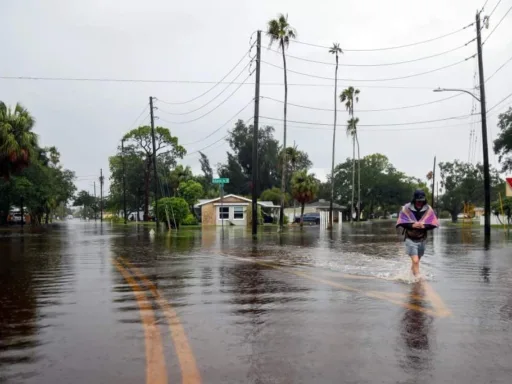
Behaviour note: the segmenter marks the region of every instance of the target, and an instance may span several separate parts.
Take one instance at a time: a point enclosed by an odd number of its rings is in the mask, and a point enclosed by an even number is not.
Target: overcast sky
[[[361,156],[377,152],[384,153],[399,170],[423,179],[431,168],[434,155],[441,161],[482,159],[479,116],[420,124],[406,124],[471,114],[474,101],[468,94],[424,106],[372,112],[366,110],[398,108],[437,101],[457,94],[431,92],[436,87],[471,89],[475,84],[476,58],[471,59],[439,71],[398,80],[384,81],[378,80],[408,76],[453,64],[476,54],[476,43],[429,59],[391,66],[346,66],[350,64],[381,64],[412,60],[445,52],[464,45],[475,37],[474,25],[460,32],[432,42],[400,49],[360,52],[352,50],[396,46],[430,39],[461,29],[474,21],[476,10],[482,7],[484,0],[433,0],[428,2],[367,0],[359,1],[324,0],[315,2],[266,0],[256,1],[234,0],[225,1],[105,0],[2,0],[0,16],[2,57],[0,61],[0,76],[137,79],[192,81],[183,83],[166,83],[18,80],[0,79],[0,99],[9,104],[22,102],[36,118],[36,130],[43,145],[55,145],[61,151],[64,166],[76,172],[78,188],[91,191],[101,169],[108,178],[108,157],[114,154],[123,134],[140,124],[148,124],[148,96],[156,97],[158,125],[168,127],[185,147],[189,153],[211,146],[204,150],[213,165],[225,161],[228,144],[222,139],[237,119],[250,119],[254,113],[252,104],[233,118],[254,96],[254,75],[237,90],[238,85],[221,85],[193,102],[175,105],[164,104],[187,101],[208,90],[213,85],[193,82],[215,82],[223,78],[248,51],[254,30],[265,29],[267,20],[282,12],[288,14],[290,23],[298,32],[298,41],[327,46],[338,41],[345,52],[340,58],[338,91],[352,84],[362,92],[354,113],[360,120]],[[330,171],[333,112],[288,106],[289,129],[287,141],[308,152],[316,174],[322,178]],[[333,91],[334,66],[303,61],[288,57],[288,69],[320,77],[316,78],[289,72],[289,103],[330,110],[334,108]],[[268,48],[268,39],[263,37],[261,85],[261,116],[283,119],[282,103],[268,99],[284,100],[283,71],[270,65],[282,66],[282,57]],[[512,15],[512,11],[484,45],[484,66],[486,79],[509,59],[512,52]],[[512,66],[509,62],[485,85],[489,108],[510,94],[512,86]],[[334,57],[325,49],[292,42],[286,54],[317,61],[334,63]],[[351,144],[345,133],[347,113],[339,103],[336,161],[341,161],[351,156]],[[484,40],[512,5],[506,0],[497,7],[483,36]],[[246,56],[224,81],[247,79],[250,56]],[[497,114],[512,103],[510,98],[489,115],[489,143],[497,136]],[[198,154],[191,154],[181,161],[199,172]],[[261,123],[275,126],[277,139],[282,140],[282,122],[262,119]],[[476,130],[476,153],[470,154],[470,131]],[[499,0],[489,0],[484,13],[489,14]],[[497,166],[497,159],[491,152],[490,163]],[[301,121],[313,122],[319,125],[305,125]],[[228,121],[227,125],[205,138]]]

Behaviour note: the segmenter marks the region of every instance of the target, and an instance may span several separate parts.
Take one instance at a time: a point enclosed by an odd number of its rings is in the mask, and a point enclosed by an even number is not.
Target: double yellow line
[[[155,319],[153,308],[147,294],[149,292],[162,311],[167,321],[173,345],[179,362],[183,384],[201,384],[201,379],[194,355],[189,343],[184,329],[176,312],[163,296],[156,286],[136,267],[122,257],[112,260],[113,264],[123,277],[131,288],[139,307],[145,338],[146,368],[146,384],[168,384],[168,379],[161,334]],[[144,288],[137,282],[136,278],[142,283]]]

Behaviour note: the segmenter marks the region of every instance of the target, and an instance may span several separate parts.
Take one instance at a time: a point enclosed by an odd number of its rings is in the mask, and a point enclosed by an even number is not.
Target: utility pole
[[[436,155],[434,158],[434,163],[432,173],[432,208],[434,211],[435,213],[435,183],[436,165]]]
[[[153,162],[154,184],[154,192],[155,204],[154,213],[155,221],[157,229],[159,228],[158,213],[158,182],[156,162],[156,148],[155,137],[154,120],[154,116],[153,97],[149,96],[150,110],[151,129],[152,143],[153,154],[152,158]]]
[[[96,185],[95,181],[93,182],[94,188],[94,204],[93,208],[94,218],[95,222],[97,218],[96,211],[96,206],[97,202],[96,197]]]
[[[125,163],[124,142],[124,137],[121,142],[122,156],[123,176],[123,209],[124,223],[126,226],[127,222],[127,215],[126,194],[126,176]]]
[[[261,31],[257,30],[257,40],[256,44],[257,48],[256,61],[256,72],[254,108],[253,138],[252,157],[252,231],[252,235],[257,236],[258,214],[257,206],[258,188],[258,174],[259,170],[258,159],[258,144],[259,122],[259,112],[260,90],[260,79],[261,45]]]
[[[100,222],[104,221],[103,220],[103,186],[104,178],[102,173],[102,169],[100,169],[100,208]]]
[[[491,231],[490,221],[491,207],[490,172],[489,167],[488,142],[487,137],[486,101],[485,90],[485,83],[482,52],[481,29],[480,12],[477,10],[476,17],[477,43],[478,55],[479,78],[480,98],[481,119],[482,131],[483,158],[484,176],[484,237],[485,249],[489,246],[490,243]]]

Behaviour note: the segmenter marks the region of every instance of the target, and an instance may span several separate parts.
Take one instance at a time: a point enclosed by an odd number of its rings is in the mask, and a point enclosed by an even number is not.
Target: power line
[[[511,97],[512,97],[512,93],[510,93],[510,94],[497,103],[489,109],[487,110],[487,114],[488,113],[498,106],[499,105]]]
[[[462,96],[462,93],[454,95],[448,97],[433,101],[419,104],[403,106],[390,108],[376,109],[357,109],[357,113],[364,112],[380,112],[389,111],[400,110],[419,107],[433,104],[441,102],[458,97]],[[335,110],[328,108],[324,108],[314,107],[303,105],[291,103],[288,102],[287,105],[290,106],[307,109],[332,112]],[[270,100],[284,104],[284,101],[270,97],[266,96],[262,96],[261,98]]]
[[[186,155],[187,156],[188,156],[201,152],[210,147],[223,140],[228,138],[229,136],[229,132],[228,134],[224,136],[218,140],[198,150],[192,152]],[[252,117],[251,117],[244,122],[246,124],[252,120],[254,118]]]
[[[504,67],[511,61],[512,61],[512,56],[504,63],[491,75],[485,80],[485,84],[486,83],[495,75]]]
[[[388,63],[368,64],[351,64],[339,63],[338,65],[343,67],[374,67],[389,66],[405,64],[419,61],[441,56],[452,52],[456,51],[465,47],[469,44],[476,40],[475,38],[462,45],[439,53],[414,59],[395,62]],[[287,54],[286,57],[307,62],[332,66],[336,66],[336,64],[331,62],[319,61],[300,57]],[[280,51],[273,49],[269,48],[269,50],[273,52],[280,53]]]
[[[381,51],[390,50],[404,48],[423,44],[441,39],[455,34],[461,32],[475,24],[474,21],[468,25],[462,28],[440,36],[433,38],[413,43],[395,46],[377,48],[357,49],[347,49],[343,48],[343,51],[348,52],[360,52]],[[309,43],[296,40],[292,42],[296,43],[309,46],[326,49],[330,49],[331,47]]]
[[[483,11],[489,0],[486,0],[480,11],[480,13],[483,12]]]
[[[498,7],[502,0],[499,0],[496,5],[491,12],[488,17],[490,18],[492,16],[496,9]],[[485,4],[484,3],[484,7],[482,7],[482,11],[484,9],[485,5],[486,3],[487,5],[487,1],[489,0],[487,0]]]
[[[500,25],[506,17],[511,10],[512,10],[512,5],[505,14],[500,20],[497,24],[491,31],[484,41],[483,42],[482,44],[483,46],[492,35],[495,31]]]
[[[170,121],[163,119],[160,116],[159,118],[164,121],[170,124],[184,124],[194,122],[201,119],[206,116],[208,115],[217,109],[221,106],[235,94],[241,87],[245,82],[248,78],[249,79],[252,74],[251,72],[246,78],[243,83],[242,83],[226,98],[219,104],[215,107],[197,118],[186,121],[179,122],[175,121]]]
[[[452,67],[462,63],[476,56],[476,54],[469,57],[454,63],[441,67],[431,70],[419,73],[403,76],[391,78],[369,79],[337,79],[341,81],[358,82],[378,82],[400,80],[420,76],[428,74]],[[324,77],[305,73],[287,69],[287,72],[298,74],[303,76],[334,81],[334,78],[328,77]],[[283,70],[283,67],[267,62],[262,60],[261,62],[273,67]]]
[[[402,131],[409,131],[424,130],[428,130],[448,128],[468,126],[470,125],[467,123],[456,124],[439,126],[422,127],[404,128],[388,128],[366,129],[359,129],[358,127],[358,132],[379,132]],[[310,130],[321,131],[332,132],[332,128],[316,128],[304,126],[291,125],[287,124],[287,127],[299,129],[305,129]]]
[[[59,77],[42,77],[20,76],[0,76],[0,80],[9,80],[44,81],[55,81],[102,82],[125,83],[161,83],[184,84],[191,84],[195,85],[208,84],[216,84],[219,82],[204,80],[176,80],[154,79],[130,79],[108,78],[81,78]],[[413,89],[418,90],[432,90],[432,87],[422,86],[392,86],[370,85],[358,85],[359,88],[392,89],[398,89],[409,90]],[[288,83],[288,86],[317,87],[332,87],[332,84],[308,83]],[[281,82],[262,82],[259,84],[266,86],[282,86],[285,84]],[[234,82],[233,85],[249,85],[254,86],[255,82]],[[231,82],[221,82],[218,84],[231,84]],[[459,88],[468,90],[472,88],[459,87]],[[347,85],[340,85],[340,87],[349,87],[348,83]]]
[[[238,66],[246,57],[247,55],[251,50],[254,45],[253,43],[249,49],[249,50],[245,52],[241,58],[222,79],[217,82],[210,88],[201,94],[189,100],[184,101],[180,102],[170,102],[159,100],[162,102],[169,105],[181,105],[189,103],[194,101],[202,97],[210,92],[223,82]],[[232,81],[231,84],[233,83]]]
[[[216,133],[232,121],[242,112],[250,105],[253,103],[254,99],[251,99],[248,103],[222,125],[203,138],[189,143],[183,144],[183,146],[186,146],[194,144],[203,141],[207,139]]]
[[[446,118],[429,120],[399,123],[375,124],[358,124],[358,127],[373,127],[392,126],[396,126],[413,125],[430,123],[435,122],[451,120],[460,119],[464,119],[473,115],[469,114],[467,115],[463,115],[450,117]],[[321,123],[315,122],[301,121],[287,120],[287,122],[311,125],[326,126],[332,126],[332,123]],[[269,119],[267,120],[283,121],[283,119],[268,117],[264,116],[260,116],[260,118]]]
[[[241,75],[249,66],[250,62],[246,64],[246,65],[229,84],[219,93],[213,98],[204,104],[197,108],[187,112],[181,113],[173,113],[159,107],[158,109],[162,111],[167,114],[172,115],[180,116],[181,115],[187,115],[196,112],[201,109],[205,107],[215,100],[225,92]],[[156,99],[157,100],[167,104],[170,104],[162,100]]]

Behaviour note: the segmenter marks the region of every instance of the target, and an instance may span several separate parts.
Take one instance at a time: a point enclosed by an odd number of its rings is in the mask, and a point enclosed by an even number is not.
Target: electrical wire
[[[178,102],[174,102],[160,101],[162,102],[169,105],[181,105],[189,103],[194,101],[204,96],[210,92],[223,82],[238,66],[246,57],[248,53],[250,53],[254,45],[254,42],[249,49],[249,50],[245,52],[241,58],[231,69],[223,78],[216,83],[210,88],[201,94],[191,99],[184,101]]]
[[[419,104],[404,106],[390,108],[376,109],[357,109],[357,113],[376,112],[380,112],[389,111],[400,110],[419,107],[433,104],[459,97],[463,94],[461,93],[459,94],[453,95],[445,98],[429,102]],[[334,110],[329,108],[323,108],[307,106],[288,102],[287,105],[290,106],[307,109],[323,111],[334,112]],[[270,100],[284,104],[284,101],[276,99],[271,97],[265,96],[261,96],[261,99],[266,99]]]
[[[483,12],[483,11],[489,0],[486,0],[480,11],[480,13]]]
[[[0,76],[0,80],[8,80],[47,81],[65,81],[104,82],[127,83],[162,83],[185,84],[215,84],[218,83],[214,81],[190,80],[176,80],[154,79],[127,79],[105,78],[88,78],[46,77],[13,76]],[[419,90],[431,90],[433,87],[419,86],[392,86],[370,85],[358,85],[359,88],[392,89],[399,89],[408,90],[412,89]],[[288,83],[288,86],[317,87],[332,87],[332,84],[306,83]],[[281,82],[261,82],[260,86],[282,86],[285,84]],[[249,85],[254,86],[255,82],[247,82],[243,83],[239,82],[234,82],[233,85]],[[229,82],[220,82],[220,84],[232,84]],[[347,87],[350,85],[340,85],[340,87]],[[463,88],[459,87],[459,88],[468,90],[472,88]]]
[[[389,66],[405,64],[419,61],[441,56],[461,49],[465,47],[477,39],[473,37],[473,39],[462,45],[439,53],[414,59],[395,62],[388,63],[368,64],[353,64],[339,63],[338,65],[342,67],[374,67]],[[332,66],[336,66],[336,63],[321,61],[313,60],[287,54],[286,57],[307,62]],[[273,49],[269,48],[270,51],[277,53],[281,53],[280,51]]]
[[[484,41],[483,41],[482,45],[484,45],[487,41],[493,34],[495,31],[501,24],[508,14],[512,9],[512,5],[505,14],[500,20],[497,24],[491,31]]]
[[[475,24],[474,21],[468,25],[462,28],[440,36],[433,38],[413,43],[395,46],[377,48],[357,49],[343,49],[344,52],[362,52],[381,51],[399,49],[419,45],[427,43],[441,39],[455,34],[461,32]],[[295,40],[292,42],[304,45],[326,49],[330,49],[332,47],[324,46]]]
[[[225,92],[242,74],[249,66],[250,62],[246,64],[246,65],[228,85],[219,93],[213,98],[204,104],[197,108],[187,112],[181,113],[176,113],[170,112],[160,107],[158,109],[162,111],[167,114],[172,115],[178,116],[187,115],[198,111],[210,104]],[[162,102],[166,104],[169,104],[164,101],[157,99],[157,100]]]
[[[496,5],[491,12],[488,17],[490,18],[493,14],[501,2],[503,0],[498,0],[497,4]],[[482,11],[484,9],[485,5],[486,3],[487,5],[487,1],[489,0],[487,0],[485,4],[484,3],[484,7],[482,7]]]
[[[511,97],[512,97],[512,93],[511,93],[504,98],[486,111],[488,113],[498,106],[499,105]]]
[[[468,126],[468,123],[461,123],[457,124],[438,126],[424,127],[402,128],[386,128],[368,129],[364,128],[362,129],[358,128],[358,132],[380,132],[403,131],[429,130],[438,129],[458,127]],[[291,125],[287,124],[287,128],[298,129],[305,129],[310,130],[332,132],[332,128],[316,128],[304,126]],[[476,122],[479,123],[480,121]]]
[[[379,82],[399,80],[420,76],[428,74],[449,68],[460,64],[476,56],[476,54],[469,57],[454,63],[441,67],[431,70],[414,74],[409,75],[390,78],[370,79],[342,79],[338,78],[339,81],[362,82]],[[309,77],[328,80],[332,81],[336,79],[329,77],[324,77],[305,73],[287,69],[287,72]],[[261,62],[273,67],[283,70],[283,67],[267,62],[262,60]]]
[[[221,106],[235,94],[242,86],[245,82],[245,81],[251,77],[252,73],[250,73],[242,83],[226,98],[219,104],[215,107],[197,118],[186,121],[176,122],[178,121],[169,121],[164,119],[160,117],[161,120],[170,124],[185,124],[197,121],[203,118],[211,113],[217,109]]]
[[[253,103],[254,99],[252,99],[242,108],[235,114],[223,124],[218,128],[213,131],[202,139],[187,143],[183,144],[183,146],[186,146],[194,144],[203,141],[207,139],[216,133],[224,127],[229,123],[233,121],[240,113],[244,111],[247,107]]]
[[[485,83],[486,83],[495,75],[511,61],[512,61],[512,56],[504,63],[491,75],[485,79]]]
[[[473,115],[468,114],[467,115],[463,115],[450,117],[446,118],[429,120],[421,121],[410,122],[398,123],[376,124],[358,124],[358,127],[375,127],[392,126],[396,126],[413,125],[430,123],[435,122],[451,120],[460,119],[464,119]],[[311,125],[326,126],[332,126],[332,123],[324,123],[301,121],[287,120],[287,122]],[[260,118],[277,121],[283,121],[283,119],[268,117],[264,116],[260,116]]]

